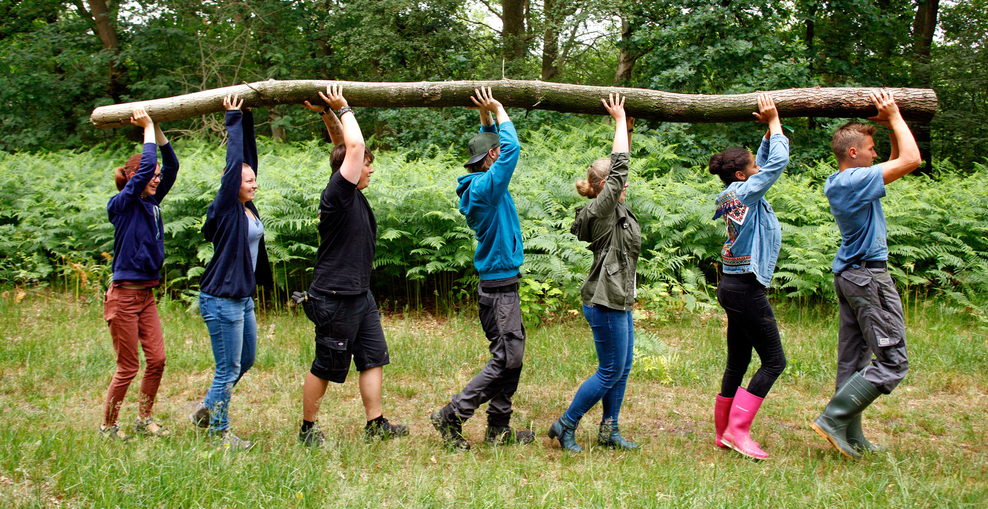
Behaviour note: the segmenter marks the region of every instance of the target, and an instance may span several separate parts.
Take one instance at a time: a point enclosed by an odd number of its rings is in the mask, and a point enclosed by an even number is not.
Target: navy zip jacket
[[[164,257],[163,226],[159,206],[176,180],[179,164],[171,145],[167,143],[161,147],[163,164],[161,178],[155,195],[142,198],[142,193],[153,178],[157,167],[157,144],[147,142],[143,147],[142,156],[138,170],[129,180],[122,191],[112,197],[107,204],[108,219],[115,227],[112,268],[114,281],[126,281],[139,282],[159,279]]]
[[[207,211],[206,221],[202,229],[206,240],[213,243],[214,254],[200,279],[200,290],[212,296],[235,299],[253,296],[256,285],[271,286],[273,282],[263,237],[259,241],[256,271],[252,266],[252,261],[248,239],[248,218],[244,210],[245,205],[256,218],[261,219],[252,200],[242,205],[238,198],[242,182],[242,168],[245,163],[253,169],[256,175],[258,171],[258,160],[252,113],[248,111],[227,110],[225,124],[228,132],[227,159],[219,191]]]

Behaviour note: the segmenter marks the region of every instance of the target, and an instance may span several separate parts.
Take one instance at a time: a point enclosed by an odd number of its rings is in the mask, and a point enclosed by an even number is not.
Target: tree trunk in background
[[[454,107],[473,106],[469,98],[479,86],[491,87],[495,98],[507,107],[602,115],[607,114],[599,100],[615,90],[627,96],[625,107],[628,115],[647,120],[696,123],[713,122],[752,122],[752,111],[757,111],[757,93],[730,95],[703,95],[677,94],[637,88],[602,87],[515,80],[395,83],[339,82],[350,105],[356,107],[406,108],[411,107]],[[270,80],[154,100],[105,106],[95,109],[89,120],[98,128],[127,126],[134,106],[143,106],[156,122],[175,120],[223,111],[222,96],[234,93],[245,99],[245,106],[256,107],[319,101],[317,92],[335,82],[322,80],[303,80],[281,81]],[[873,88],[815,88],[770,91],[781,117],[868,117],[877,114],[869,95]],[[908,120],[929,121],[937,111],[937,97],[932,89],[893,88],[902,116]]]
[[[526,0],[501,0],[502,10],[502,41],[504,48],[505,72],[507,76],[520,72],[520,68],[526,54],[525,25],[525,8]]]
[[[560,19],[559,15],[561,10],[559,4],[561,0],[544,0],[544,15],[545,29],[543,33],[543,42],[542,63],[541,80],[548,82],[558,75],[560,70],[558,65],[559,53],[559,40],[562,23],[565,18]]]
[[[804,40],[807,50],[807,57],[809,75],[814,76],[814,61],[816,57],[814,53],[815,21],[818,5],[816,0],[810,0],[807,5],[807,9],[805,23],[805,35]],[[807,125],[808,129],[813,130],[817,128],[817,121],[812,117],[807,117]]]
[[[86,10],[82,0],[75,0],[75,4],[81,17],[89,21],[100,39],[103,49],[111,54],[108,71],[108,93],[115,101],[119,101],[125,90],[125,67],[118,61],[120,50],[116,28],[115,17],[110,12],[105,0],[89,0],[90,11]]]
[[[640,50],[632,49],[631,42],[634,32],[632,25],[625,16],[621,16],[621,44],[619,44],[620,50],[614,84],[616,86],[625,86],[631,82],[634,66],[637,60],[642,54]]]
[[[932,83],[932,77],[931,48],[936,28],[939,3],[939,0],[919,0],[916,15],[913,26],[914,50],[915,57],[913,71],[913,82],[922,87],[930,87]],[[921,153],[923,165],[915,171],[928,174],[932,172],[933,163],[932,159],[930,126],[928,121],[913,124],[912,129]]]

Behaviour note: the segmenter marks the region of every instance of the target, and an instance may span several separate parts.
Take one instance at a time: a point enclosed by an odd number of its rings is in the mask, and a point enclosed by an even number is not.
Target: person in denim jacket
[[[590,272],[581,289],[584,315],[592,330],[599,363],[597,371],[579,387],[568,409],[550,428],[548,434],[550,439],[558,439],[563,450],[577,453],[583,450],[575,441],[575,431],[582,417],[599,401],[602,405],[602,419],[599,426],[598,445],[629,450],[637,449],[638,445],[623,438],[619,432],[618,419],[634,354],[634,334],[632,313],[635,299],[636,265],[641,246],[641,231],[638,221],[624,201],[628,184],[630,133],[634,121],[627,118],[624,108],[625,97],[612,93],[602,103],[615,122],[615,132],[610,159],[597,159],[588,170],[588,178],[577,183],[577,192],[593,200],[586,206],[578,209],[571,231],[579,240],[591,243],[588,247],[594,254]]]
[[[735,450],[747,457],[765,460],[768,456],[750,436],[750,427],[764,399],[787,364],[773,311],[765,291],[771,282],[781,245],[781,234],[778,221],[771,206],[764,196],[781,175],[789,160],[789,142],[782,132],[781,121],[773,100],[767,93],[758,96],[759,112],[753,114],[759,122],[767,123],[770,127],[761,141],[756,157],[743,148],[732,148],[713,156],[709,163],[710,173],[720,176],[726,187],[716,198],[716,219],[723,217],[727,228],[728,238],[722,249],[723,275],[717,290],[718,300],[728,316],[727,341],[727,363],[715,405],[715,446]],[[740,386],[751,359],[752,348],[759,354],[761,365],[750,381],[747,389]]]
[[[881,202],[888,184],[915,170],[921,163],[918,147],[908,127],[902,118],[891,91],[882,91],[870,94],[879,114],[869,119],[892,129],[890,161],[872,166],[877,156],[874,141],[875,126],[852,122],[840,127],[833,136],[832,147],[840,168],[826,179],[824,190],[841,234],[841,243],[832,266],[840,308],[837,353],[836,393],[821,414],[810,426],[848,458],[859,459],[863,453],[879,452],[884,448],[868,441],[862,433],[861,414],[880,394],[890,394],[906,375],[908,368],[903,311],[901,301],[887,267],[888,253],[886,224]]]

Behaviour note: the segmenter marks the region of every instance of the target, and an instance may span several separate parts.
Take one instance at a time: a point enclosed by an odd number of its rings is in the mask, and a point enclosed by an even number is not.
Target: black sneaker
[[[435,428],[439,432],[446,447],[456,450],[470,450],[470,443],[462,437],[462,422],[457,419],[453,421],[446,421],[441,415],[441,410],[436,410],[430,416],[430,421]]]
[[[304,432],[300,432],[298,438],[299,442],[306,447],[321,447],[326,441],[325,435],[323,433],[315,424],[311,428]]]
[[[396,437],[406,436],[409,434],[408,427],[403,424],[392,424],[382,416],[377,420],[368,422],[365,426],[365,437],[368,441],[378,437],[384,440]]]
[[[529,430],[514,431],[510,426],[488,426],[485,435],[485,442],[490,445],[498,446],[513,445],[517,444],[522,445],[532,443],[535,439],[535,433]]]

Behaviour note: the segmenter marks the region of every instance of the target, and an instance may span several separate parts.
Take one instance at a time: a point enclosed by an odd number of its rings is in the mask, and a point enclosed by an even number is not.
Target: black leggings
[[[718,300],[728,315],[727,348],[727,364],[722,380],[721,397],[733,398],[750,364],[753,348],[758,354],[762,364],[750,381],[747,391],[757,397],[764,398],[787,365],[774,314],[763,287],[752,273],[739,275],[725,274],[717,289]]]

